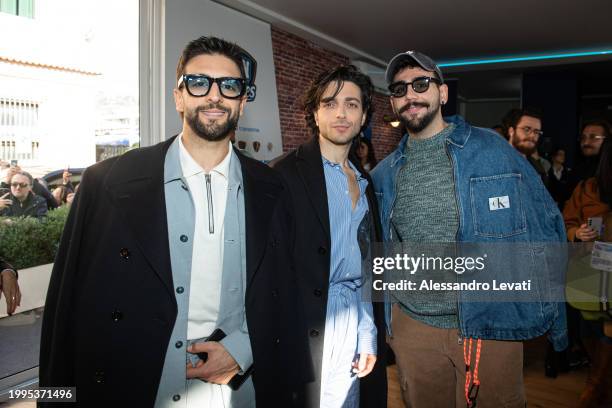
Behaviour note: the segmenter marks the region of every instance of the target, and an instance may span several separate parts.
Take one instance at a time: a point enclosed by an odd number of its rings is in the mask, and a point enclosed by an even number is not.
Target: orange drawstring
[[[469,347],[466,340],[463,342],[464,350],[464,360],[466,367],[466,372],[465,393],[468,408],[475,408],[476,404],[476,399],[478,394],[480,383],[478,376],[478,371],[480,359],[482,343],[480,338],[477,340],[475,361],[474,365],[473,376],[470,369],[471,367],[472,345],[472,337],[469,340]],[[466,345],[468,349],[466,351]]]

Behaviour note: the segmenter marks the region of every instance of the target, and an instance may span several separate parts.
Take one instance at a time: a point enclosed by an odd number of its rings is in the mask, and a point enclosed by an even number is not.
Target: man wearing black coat
[[[76,406],[203,407],[290,407],[304,372],[300,357],[308,353],[296,346],[300,340],[295,337],[294,280],[287,255],[290,242],[291,215],[284,182],[273,170],[233,150],[229,140],[246,102],[246,84],[241,47],[214,37],[202,37],[189,43],[178,62],[175,104],[184,124],[181,134],[155,146],[135,150],[97,164],[86,170],[69,214],[50,281],[43,320],[40,357],[40,387],[76,387]]]
[[[354,156],[349,158],[350,147],[355,138],[370,119],[372,86],[369,78],[352,66],[341,66],[322,73],[314,81],[305,98],[306,119],[313,133],[313,139],[271,164],[281,173],[289,187],[294,207],[296,240],[293,255],[302,303],[301,318],[306,326],[305,337],[309,339],[310,357],[316,379],[309,384],[303,399],[306,407],[386,407],[387,394],[385,351],[384,304],[369,302],[371,288],[361,274],[361,257],[371,251],[374,243],[382,241],[376,201],[370,178]],[[360,308],[358,322],[351,322],[353,307]],[[339,359],[338,354],[347,356]]]

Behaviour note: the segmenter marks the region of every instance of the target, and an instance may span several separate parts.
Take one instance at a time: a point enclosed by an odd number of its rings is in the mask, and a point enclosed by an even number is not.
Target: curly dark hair
[[[366,118],[364,123],[360,130],[365,129],[368,125],[373,112],[372,100],[373,86],[370,78],[353,65],[341,65],[323,72],[316,77],[312,82],[309,88],[305,93],[303,100],[303,108],[305,112],[305,119],[314,136],[318,136],[319,130],[314,115],[320,104],[322,96],[330,83],[335,83],[336,89],[331,97],[335,97],[342,89],[344,82],[352,82],[360,88],[361,92],[361,99],[363,110],[366,114]]]
[[[217,37],[210,37],[202,36],[188,43],[178,61],[176,72],[176,76],[177,82],[184,73],[185,67],[191,59],[200,55],[212,55],[216,54],[224,56],[235,62],[239,69],[242,78],[246,78],[245,70],[242,58],[243,49],[236,44]]]

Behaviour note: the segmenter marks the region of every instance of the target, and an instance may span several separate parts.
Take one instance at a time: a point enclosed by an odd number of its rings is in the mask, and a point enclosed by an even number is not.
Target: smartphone
[[[10,163],[10,167],[14,167],[13,168],[18,166],[18,160],[16,159],[12,159]]]
[[[589,217],[587,221],[587,226],[591,228],[600,236],[602,235],[603,229],[603,218],[601,217]]]
[[[223,339],[227,335],[221,329],[217,328],[213,332],[206,340],[207,341],[213,341],[218,342]],[[197,353],[198,357],[203,361],[206,362],[207,360],[207,353],[205,352],[199,352],[201,353]]]
[[[253,372],[253,365],[251,365],[243,375],[237,374],[231,378],[228,384],[234,391],[240,388],[240,387]],[[213,332],[205,341],[215,341],[217,342],[223,339],[227,335],[221,329],[217,328]],[[198,357],[203,361],[206,362],[208,357],[206,352],[200,352],[202,353],[197,353]]]

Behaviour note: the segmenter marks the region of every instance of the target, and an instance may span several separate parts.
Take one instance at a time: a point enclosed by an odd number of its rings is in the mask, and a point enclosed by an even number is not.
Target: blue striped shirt
[[[362,256],[358,240],[358,231],[360,223],[368,213],[368,203],[365,193],[368,182],[354,166],[349,162],[351,169],[355,172],[360,192],[358,202],[353,210],[348,179],[340,164],[333,163],[323,157],[323,163],[328,203],[330,225],[331,245],[330,270],[329,277],[330,296],[327,303],[339,300],[332,295],[339,289],[348,291],[357,292],[358,296],[352,297],[357,304],[354,305],[358,310],[357,347],[356,353],[376,354],[376,337],[377,331],[374,324],[372,306],[371,302],[363,302],[361,296],[362,284]],[[327,315],[327,320],[340,318],[339,317]]]

